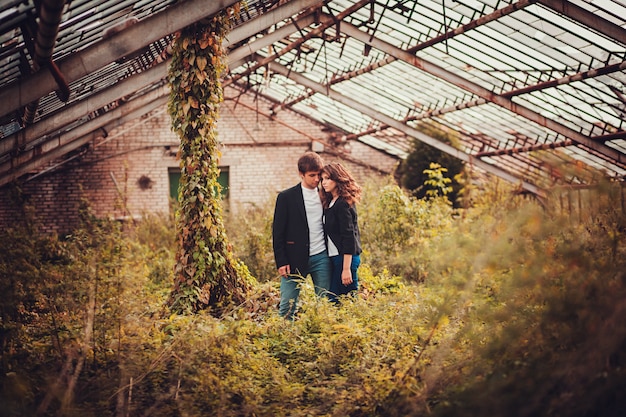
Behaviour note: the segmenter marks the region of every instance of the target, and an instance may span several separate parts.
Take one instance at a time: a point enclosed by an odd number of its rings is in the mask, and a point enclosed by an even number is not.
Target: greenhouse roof
[[[554,186],[589,186],[604,178],[624,182],[626,166],[626,3],[622,0],[418,0],[248,0],[228,38],[230,71],[223,84],[274,102],[271,111],[293,110],[327,126],[338,144],[359,141],[402,159],[408,154],[413,140],[422,141],[485,171],[517,184],[528,192],[539,194]],[[166,71],[174,32],[232,5],[236,1],[172,0],[55,0],[7,0],[0,7],[0,186],[37,175],[54,161],[70,158],[83,150],[100,130],[137,118],[167,103]]]

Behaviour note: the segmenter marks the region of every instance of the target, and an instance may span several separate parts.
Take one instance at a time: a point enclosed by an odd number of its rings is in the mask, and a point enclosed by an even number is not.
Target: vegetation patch
[[[626,410],[626,353],[626,294],[623,189],[613,186],[577,194],[579,205],[552,206],[525,199],[495,183],[472,196],[473,206],[460,210],[437,198],[417,200],[391,183],[373,181],[365,185],[363,202],[359,207],[365,251],[359,279],[362,284],[358,297],[343,299],[340,307],[315,297],[310,280],[304,280],[299,314],[293,322],[278,317],[278,280],[268,263],[271,250],[267,226],[272,207],[260,208],[239,223],[226,220],[236,257],[249,260],[257,278],[245,300],[228,308],[218,318],[206,310],[190,315],[172,314],[167,303],[174,282],[175,234],[171,217],[150,217],[125,232],[117,223],[93,218],[86,209],[83,226],[72,235],[59,238],[37,235],[27,221],[0,232],[0,258],[2,377],[0,397],[2,416],[345,416],[623,416]]]

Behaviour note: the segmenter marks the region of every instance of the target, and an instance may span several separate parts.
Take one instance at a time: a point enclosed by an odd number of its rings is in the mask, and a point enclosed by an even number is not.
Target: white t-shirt
[[[324,239],[323,225],[322,221],[323,211],[322,205],[318,191],[315,189],[308,189],[303,186],[302,189],[309,231],[309,240],[310,244],[309,249],[309,256],[318,254],[326,250]]]

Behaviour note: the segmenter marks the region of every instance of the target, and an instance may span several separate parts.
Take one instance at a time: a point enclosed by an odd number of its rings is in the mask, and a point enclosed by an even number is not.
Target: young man
[[[313,152],[307,152],[298,159],[298,168],[301,179],[301,183],[279,193],[276,202],[273,223],[273,243],[274,255],[279,275],[281,276],[279,314],[287,319],[293,319],[300,291],[300,280],[310,274],[314,283],[315,291],[318,296],[327,294],[330,286],[331,266],[327,251],[323,228],[323,210],[318,188],[323,161],[319,155]]]

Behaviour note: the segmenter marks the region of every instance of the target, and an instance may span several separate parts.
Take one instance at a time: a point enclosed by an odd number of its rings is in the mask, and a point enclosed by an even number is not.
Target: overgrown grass
[[[364,416],[621,416],[626,414],[626,322],[626,268],[625,243],[626,217],[615,187],[589,194],[574,212],[550,205],[541,207],[500,187],[473,196],[474,207],[456,211],[440,200],[420,201],[410,198],[390,183],[369,183],[359,211],[365,249],[359,297],[345,300],[339,308],[315,297],[309,281],[304,279],[300,313],[293,323],[277,316],[278,282],[273,276],[270,239],[271,203],[228,227],[236,253],[246,247],[250,270],[264,276],[243,305],[235,306],[218,320],[207,312],[191,316],[170,315],[164,307],[170,289],[173,264],[172,229],[167,218],[148,218],[136,229],[124,234],[116,224],[87,218],[84,229],[62,240],[39,237],[25,225],[4,232],[0,239],[0,284],[2,288],[2,384],[0,413],[4,416]]]

